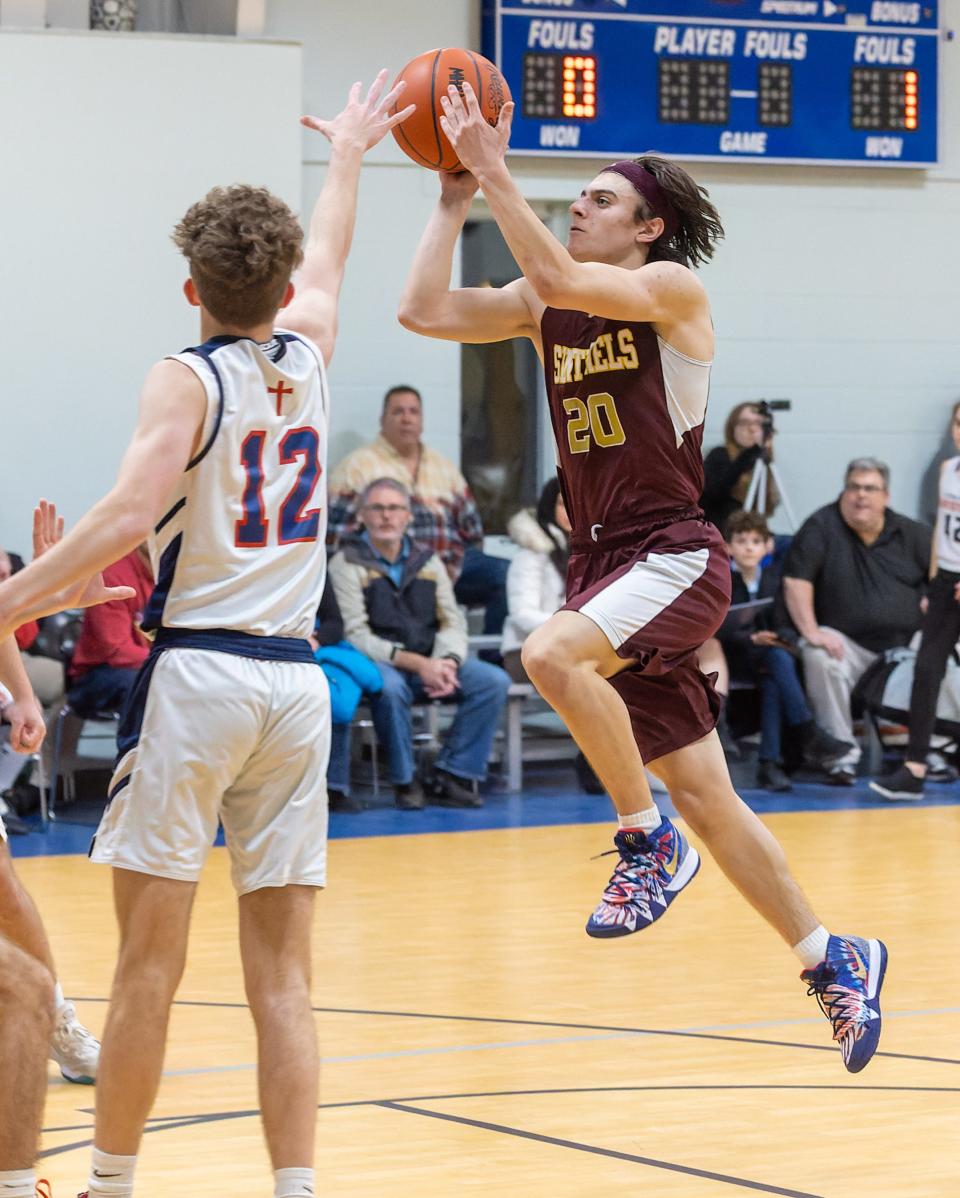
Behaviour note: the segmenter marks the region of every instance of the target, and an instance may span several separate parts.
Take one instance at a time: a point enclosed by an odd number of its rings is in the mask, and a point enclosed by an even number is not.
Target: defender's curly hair
[[[214,188],[201,200],[191,206],[171,236],[190,264],[190,273],[204,307],[222,324],[246,329],[273,319],[279,308],[292,273],[302,260],[303,230],[288,205],[265,189],[246,185]]]
[[[701,186],[678,164],[655,154],[648,153],[632,160],[651,174],[676,211],[679,221],[677,232],[668,240],[661,238],[652,244],[648,261],[673,261],[692,267],[700,265],[712,258],[717,242],[725,236],[718,212],[710,201],[706,189]],[[639,197],[637,215],[638,220],[650,220],[654,214],[644,199]]]

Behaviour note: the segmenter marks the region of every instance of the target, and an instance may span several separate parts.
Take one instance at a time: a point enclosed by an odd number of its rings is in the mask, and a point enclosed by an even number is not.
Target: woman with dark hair
[[[543,486],[535,512],[524,508],[509,520],[508,532],[511,538],[520,548],[511,561],[506,580],[508,614],[505,622],[501,650],[504,667],[514,682],[531,682],[520,660],[522,646],[528,635],[550,618],[565,603],[568,556],[568,538],[571,528],[558,478],[554,477]],[[604,793],[604,787],[581,751],[576,758],[576,770],[582,788],[590,794]]]
[[[704,462],[704,486],[701,502],[706,518],[722,530],[730,514],[743,508],[757,462],[762,458],[772,462],[772,432],[769,422],[756,402],[745,402],[737,405],[730,411],[724,426],[724,444],[709,451]],[[769,518],[779,504],[780,496],[772,476],[768,475],[764,515]]]
[[[557,611],[564,603],[570,525],[558,480],[555,476],[544,485],[535,511],[524,509],[516,513],[508,523],[508,534],[520,548],[510,563],[506,584],[508,613],[504,626],[501,648],[504,667],[514,682],[530,682],[521,662],[521,648],[528,635]]]

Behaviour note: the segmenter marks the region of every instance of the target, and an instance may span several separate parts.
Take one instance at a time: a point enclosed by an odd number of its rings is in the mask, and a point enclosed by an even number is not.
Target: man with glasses
[[[413,536],[417,543],[436,552],[443,561],[460,604],[484,608],[483,634],[500,634],[507,612],[506,589],[507,559],[483,553],[484,533],[480,513],[469,485],[456,464],[423,442],[424,419],[421,392],[408,383],[391,386],[384,395],[379,434],[369,445],[362,446],[340,461],[329,478],[330,506],[327,541],[333,550],[347,537],[357,532],[361,522],[359,507],[363,491],[374,480],[386,477],[396,479],[410,492]]]
[[[831,768],[828,778],[834,785],[852,786],[861,751],[853,736],[850,697],[855,684],[878,655],[886,649],[906,645],[919,627],[921,601],[929,565],[930,529],[889,508],[889,466],[872,457],[855,458],[846,469],[844,488],[838,500],[811,514],[794,538],[784,568],[784,596],[791,616],[802,638],[801,647],[807,692],[815,718],[832,736],[854,743],[854,748]]]
[[[467,660],[467,627],[442,560],[432,549],[416,545],[406,531],[412,519],[410,494],[400,482],[386,477],[371,482],[361,493],[359,508],[363,531],[347,540],[329,564],[330,575],[342,614],[346,639],[375,661],[383,679],[383,690],[369,701],[378,738],[386,748],[397,808],[408,811],[422,808],[427,800],[415,773],[411,705],[431,700],[455,702],[459,706],[452,725],[445,734],[432,782],[433,800],[444,806],[482,807],[473,785],[485,777],[494,733],[511,684],[506,672],[483,661]],[[335,741],[330,753],[349,753],[349,743],[345,736]]]

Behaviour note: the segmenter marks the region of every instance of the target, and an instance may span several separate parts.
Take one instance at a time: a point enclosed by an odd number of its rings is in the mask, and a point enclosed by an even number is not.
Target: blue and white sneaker
[[[615,844],[621,858],[604,892],[602,900],[585,925],[589,936],[601,938],[624,936],[644,929],[661,916],[679,892],[693,879],[700,865],[699,855],[665,816],[658,828],[648,834],[638,830],[620,831],[615,835]]]
[[[825,958],[815,969],[802,971],[800,977],[808,986],[808,994],[815,995],[824,1014],[833,1026],[833,1038],[839,1042],[844,1063],[848,1071],[854,1073],[863,1069],[876,1051],[881,1031],[880,992],[883,983],[887,960],[887,948],[880,940],[830,935]]]

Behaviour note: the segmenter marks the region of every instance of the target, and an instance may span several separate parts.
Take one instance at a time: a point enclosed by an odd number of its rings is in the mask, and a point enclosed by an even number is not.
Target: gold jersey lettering
[[[624,328],[619,330],[617,335],[620,354],[620,366],[624,369],[638,369],[639,363],[631,329]]]
[[[572,347],[555,344],[553,351],[553,383],[560,384],[582,380],[586,377],[602,373],[638,368],[639,360],[632,331],[628,328],[621,328],[615,333],[603,333],[586,348]],[[616,335],[616,347],[613,343]]]

